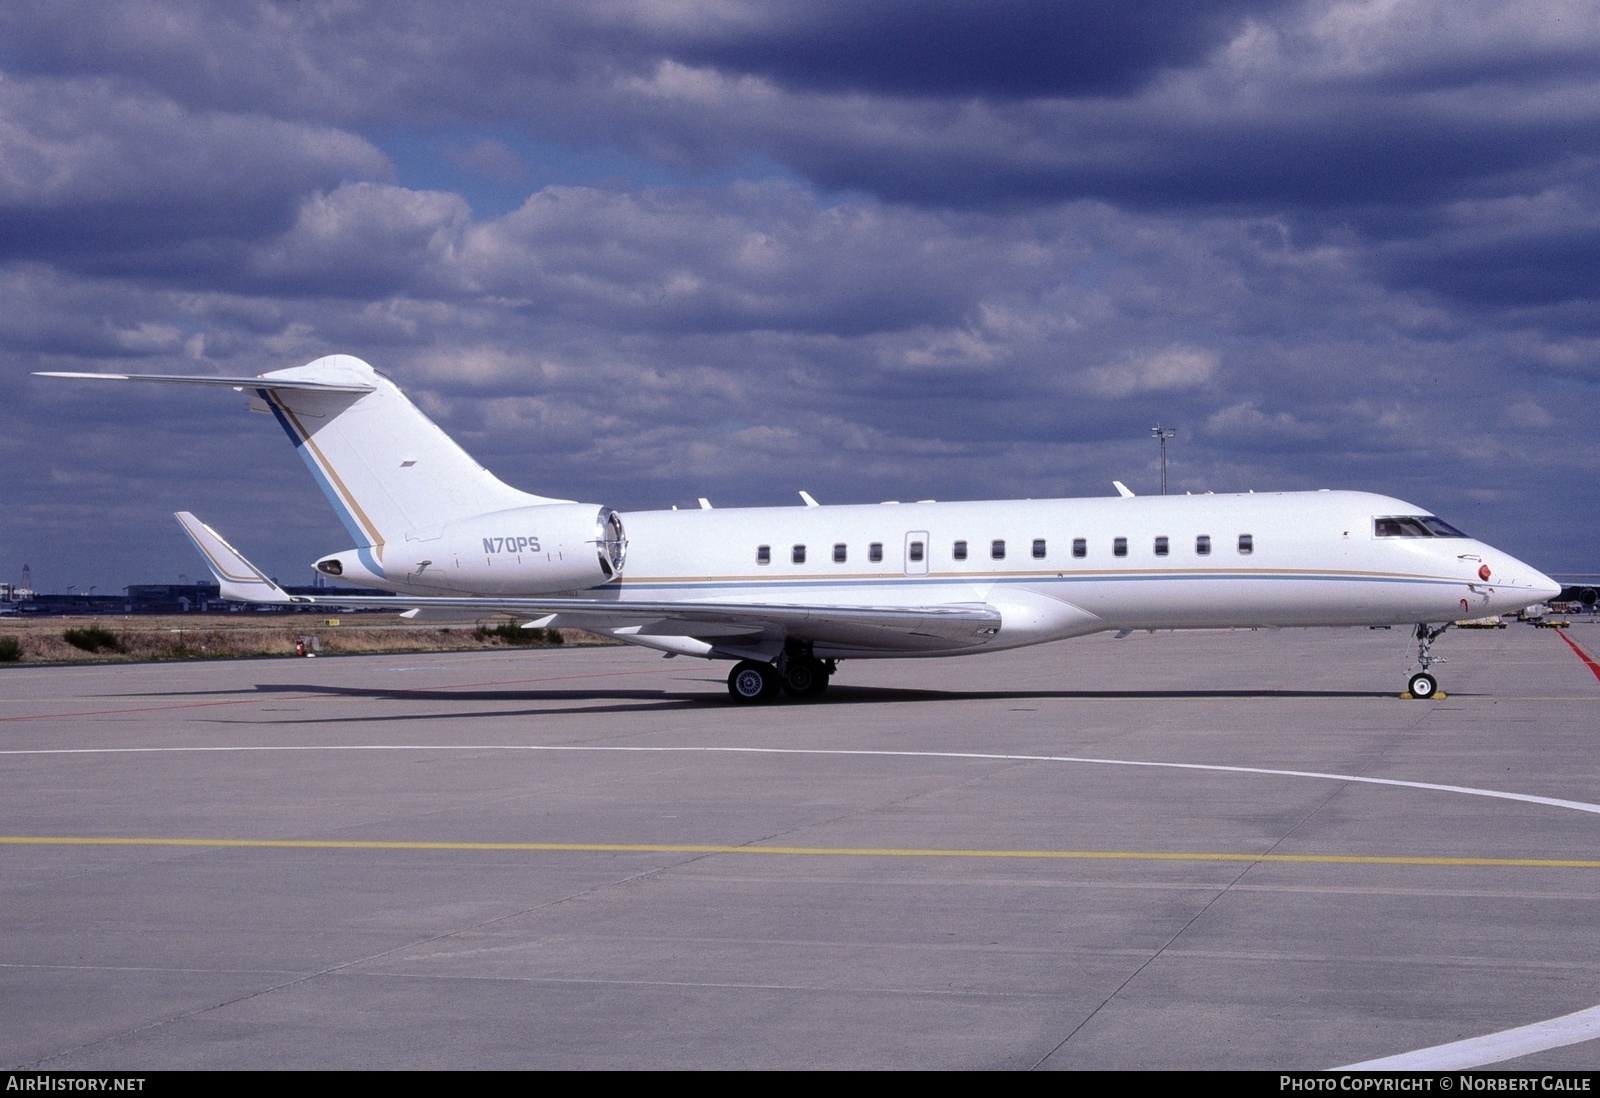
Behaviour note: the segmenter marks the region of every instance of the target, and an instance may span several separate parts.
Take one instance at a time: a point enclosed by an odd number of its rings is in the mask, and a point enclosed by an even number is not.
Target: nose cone
[[[1494,581],[1501,585],[1500,590],[1517,598],[1519,608],[1555,598],[1562,589],[1562,585],[1531,566],[1514,558],[1504,557],[1502,563],[1495,570]]]
[[[1489,574],[1478,573],[1487,581],[1484,587],[1471,586],[1488,597],[1482,604],[1482,614],[1509,614],[1557,597],[1563,586],[1527,563],[1480,542],[1482,557],[1464,554],[1457,558],[1465,562],[1480,561]]]
[[[1558,596],[1563,588],[1561,584],[1531,567],[1528,571],[1529,584],[1538,595],[1540,601],[1547,601]]]

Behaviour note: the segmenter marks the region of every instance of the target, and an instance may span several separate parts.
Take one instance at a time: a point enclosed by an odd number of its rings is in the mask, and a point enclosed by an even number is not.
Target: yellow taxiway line
[[[0,846],[108,846],[278,849],[564,853],[574,852],[664,854],[741,854],[799,856],[1203,862],[1254,862],[1258,863],[1600,869],[1600,860],[1316,854],[1266,854],[1211,852],[1179,852],[833,847],[691,844],[479,842],[282,839],[243,839],[178,837],[53,836],[0,836]]]

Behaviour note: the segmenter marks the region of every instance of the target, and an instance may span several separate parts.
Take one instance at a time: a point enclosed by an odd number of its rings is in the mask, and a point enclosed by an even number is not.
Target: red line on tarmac
[[[57,718],[68,718],[168,711],[207,707],[260,703],[266,700],[309,700],[327,695],[298,695],[294,696],[280,696],[274,699],[255,697],[217,701],[188,703],[177,705],[134,707],[102,710],[8,716],[0,717],[0,722],[9,722]]]
[[[1566,635],[1564,630],[1557,629],[1555,631],[1562,641],[1566,643],[1586,666],[1590,669],[1597,679],[1600,679],[1600,665],[1579,646]]]
[[[0,723],[41,719],[53,719],[158,712],[207,707],[262,703],[269,701],[311,700],[348,697],[348,695],[315,694],[254,696],[229,700],[187,703],[174,705],[135,707],[90,711],[4,716],[0,716]],[[652,671],[636,671],[542,677],[536,678],[394,689],[382,691],[391,696],[442,690],[460,690],[505,685],[517,685],[582,679],[615,677],[644,674],[666,674],[672,668]]]

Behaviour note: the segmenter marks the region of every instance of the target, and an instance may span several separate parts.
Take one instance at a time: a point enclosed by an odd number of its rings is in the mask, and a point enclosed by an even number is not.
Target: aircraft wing
[[[711,643],[744,644],[791,638],[846,647],[909,652],[981,645],[993,638],[1002,623],[999,610],[982,603],[911,606],[838,605],[714,602],[660,602],[538,598],[422,598],[400,596],[368,599],[329,598],[326,602],[349,606],[410,608],[429,616],[439,611],[467,611],[486,616],[498,614],[533,620],[539,625],[581,628],[626,640],[656,637],[690,637]]]
[[[908,651],[982,645],[994,637],[1002,623],[999,611],[983,603],[922,606],[820,605],[714,602],[650,602],[528,598],[520,599],[427,600],[426,607],[455,606],[522,616],[555,615],[546,625],[567,626],[615,635],[621,639],[659,637],[689,637],[715,643],[743,643],[790,638],[856,648]],[[419,600],[396,599],[409,606]]]
[[[454,611],[483,616],[504,615],[614,635],[623,640],[654,637],[688,637],[715,643],[745,644],[791,638],[855,648],[878,648],[906,652],[983,645],[995,636],[1001,624],[1001,612],[984,602],[923,606],[824,605],[715,601],[648,602],[608,598],[349,596],[318,597],[290,595],[256,568],[223,538],[189,512],[175,515],[205,559],[226,598],[257,603],[302,604],[412,610],[429,617]]]

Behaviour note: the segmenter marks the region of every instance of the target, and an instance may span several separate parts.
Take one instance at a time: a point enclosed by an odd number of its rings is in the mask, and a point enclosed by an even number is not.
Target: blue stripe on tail
[[[340,494],[333,487],[305,444],[306,440],[298,431],[270,390],[264,388],[255,390],[269,408],[294,445],[319,487],[357,547],[359,559],[375,576],[384,577],[384,571],[371,552],[372,547],[369,535],[362,528]]]

